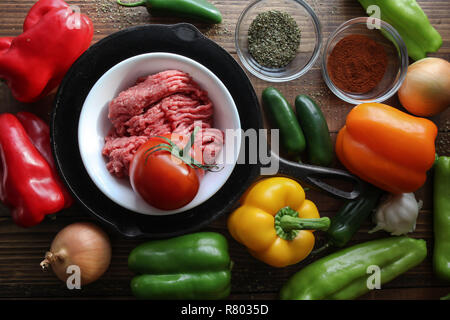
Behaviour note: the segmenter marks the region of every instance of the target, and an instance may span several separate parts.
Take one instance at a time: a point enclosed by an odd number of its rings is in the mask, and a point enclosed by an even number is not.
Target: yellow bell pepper
[[[262,180],[250,187],[241,199],[241,206],[230,215],[228,222],[228,229],[233,238],[247,247],[250,253],[256,258],[274,267],[282,267],[300,262],[308,256],[314,247],[315,239],[312,230],[327,230],[330,224],[329,218],[320,218],[317,208],[313,202],[305,199],[305,193],[302,187],[294,180],[282,177],[274,177]]]

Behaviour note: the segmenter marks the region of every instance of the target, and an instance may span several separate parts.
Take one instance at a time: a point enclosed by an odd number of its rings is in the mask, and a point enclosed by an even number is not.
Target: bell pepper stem
[[[135,7],[142,6],[146,5],[147,0],[145,0],[137,2],[129,3],[125,3],[120,0],[117,0],[117,3],[122,6],[129,7]]]
[[[326,217],[314,219],[300,218],[298,216],[298,212],[287,206],[279,210],[275,216],[275,228],[277,235],[283,239],[288,240],[292,240],[296,237],[300,230],[327,230],[330,225],[330,219]]]
[[[330,220],[328,217],[324,217],[315,219],[310,219],[293,217],[288,215],[284,215],[280,221],[280,225],[283,230],[287,232],[293,230],[320,230],[325,231],[329,228],[330,224]]]

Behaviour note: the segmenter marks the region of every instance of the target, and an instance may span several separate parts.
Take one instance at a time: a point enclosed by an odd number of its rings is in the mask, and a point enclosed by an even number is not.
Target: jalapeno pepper
[[[434,245],[433,264],[436,275],[444,280],[450,281],[450,157],[444,157],[440,156],[435,164],[434,173],[434,192],[433,196],[434,210]]]
[[[367,219],[375,208],[379,200],[383,193],[383,191],[371,185],[368,185],[366,190],[362,193],[360,197],[354,200],[347,201],[331,219],[330,227],[326,232],[328,241],[323,247],[316,250],[315,254],[329,247],[344,247],[358,230],[363,222]]]
[[[291,154],[298,154],[304,151],[306,146],[305,138],[302,130],[297,120],[294,112],[291,106],[279,91],[272,87],[267,87],[262,94],[262,100],[263,106],[274,127],[280,130],[280,136],[282,144],[286,151]]]
[[[379,268],[381,285],[390,281],[420,263],[425,259],[427,252],[425,241],[406,237],[391,237],[359,244],[334,253],[310,264],[291,277],[281,290],[280,298],[286,300],[337,300],[354,299],[368,292],[368,278],[371,274],[369,267],[375,266]]]
[[[314,165],[323,166],[329,166],[333,159],[333,146],[326,120],[317,104],[312,99],[305,95],[298,95],[295,100],[295,104],[298,121],[303,131],[307,141],[306,145],[309,163]]]
[[[205,0],[144,0],[132,3],[128,3],[117,0],[118,4],[129,7],[145,6],[150,14],[157,16],[158,15],[172,15],[176,16],[197,19],[209,23],[220,23],[222,20],[222,16],[219,10],[212,4]]]

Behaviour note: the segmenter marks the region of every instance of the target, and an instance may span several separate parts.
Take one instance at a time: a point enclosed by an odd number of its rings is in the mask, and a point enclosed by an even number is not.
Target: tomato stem
[[[171,140],[166,137],[160,136],[154,136],[157,138],[163,139],[167,143],[161,143],[151,147],[145,151],[146,156],[145,159],[146,164],[148,159],[153,153],[160,151],[166,151],[170,153],[176,157],[181,160],[190,167],[193,168],[195,167],[206,170],[217,167],[217,165],[212,165],[199,163],[193,158],[189,154],[191,149],[194,144],[196,135],[199,131],[201,127],[196,126],[191,134],[188,142],[185,147],[181,149]]]
[[[188,155],[190,150],[192,147],[195,141],[195,137],[198,132],[200,129],[200,127],[196,126],[193,131],[190,137],[188,142],[185,147],[181,152],[181,156],[186,155]]]

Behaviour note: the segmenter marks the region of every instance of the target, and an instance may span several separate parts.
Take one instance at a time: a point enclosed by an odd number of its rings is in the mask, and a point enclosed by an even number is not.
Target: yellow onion
[[[430,57],[419,60],[409,66],[405,80],[398,92],[399,99],[404,108],[414,115],[421,116],[431,116],[441,112],[450,106],[450,63],[443,59]]]
[[[76,266],[80,269],[81,285],[90,283],[96,280],[108,269],[111,258],[111,248],[108,236],[105,232],[93,223],[85,222],[78,222],[70,225],[61,230],[56,236],[52,242],[50,250],[46,253],[45,258],[41,263],[41,268],[46,269],[51,265],[52,270],[60,280],[66,281],[69,276],[68,269],[69,266]]]

